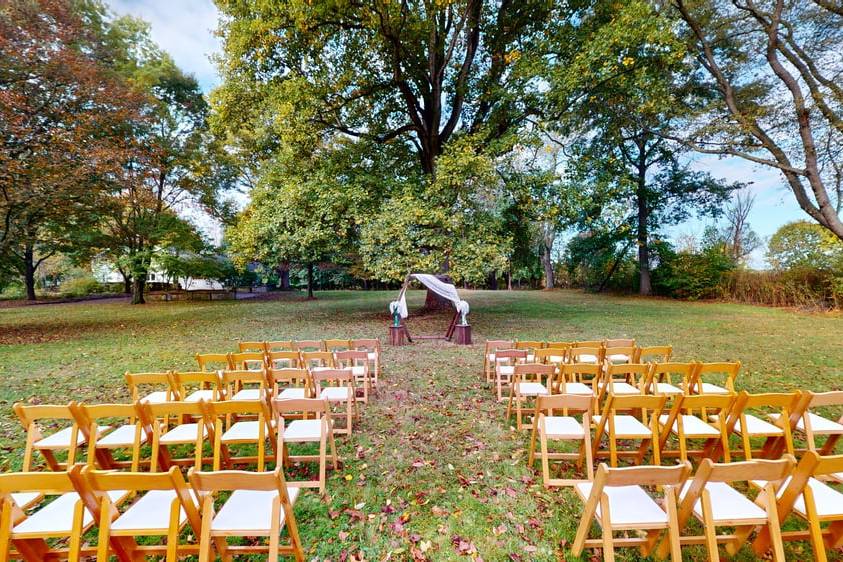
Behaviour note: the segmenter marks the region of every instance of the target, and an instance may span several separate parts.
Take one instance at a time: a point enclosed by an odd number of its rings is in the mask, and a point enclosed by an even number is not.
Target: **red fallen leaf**
[[[340,512],[338,511],[328,510],[329,519],[334,520],[340,515]]]
[[[344,542],[348,537],[349,535],[349,533],[344,531],[340,531],[338,534],[338,536],[339,540]]]
[[[342,512],[350,516],[351,522],[366,520],[365,519],[365,515],[362,511],[358,510],[350,509],[347,508]]]
[[[526,545],[524,548],[525,551],[529,553],[534,553],[538,551],[538,549],[536,546],[532,545]]]
[[[541,527],[541,523],[538,519],[534,518],[529,518],[528,521],[528,525],[532,528],[536,529]]]
[[[403,521],[397,520],[390,524],[390,528],[394,533],[399,534],[403,533],[405,529]]]
[[[509,559],[514,562],[516,562],[522,560],[522,556],[516,553],[510,553],[509,555]]]
[[[389,514],[394,513],[395,509],[392,504],[388,504],[390,505],[384,505],[381,509],[382,513]]]
[[[438,506],[434,505],[431,509],[431,513],[436,516],[444,517],[449,515],[448,511]]]
[[[518,492],[514,489],[510,487],[506,487],[505,490],[506,495],[507,495],[514,498],[519,496]]]
[[[416,533],[411,533],[408,538],[411,542],[415,544],[421,541],[421,536]]]
[[[411,466],[414,468],[421,468],[425,466],[425,465],[424,461],[420,460],[416,460],[418,461],[413,462]]]

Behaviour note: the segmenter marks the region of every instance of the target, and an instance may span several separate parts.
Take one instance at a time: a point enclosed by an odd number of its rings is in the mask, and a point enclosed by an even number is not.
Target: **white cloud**
[[[219,77],[215,66],[210,60],[210,55],[220,51],[220,41],[213,33],[217,26],[219,14],[212,0],[107,0],[110,7],[116,14],[127,14],[142,18],[150,24],[152,39],[173,57],[178,66],[188,73],[194,74],[204,90],[208,91],[219,84]]]

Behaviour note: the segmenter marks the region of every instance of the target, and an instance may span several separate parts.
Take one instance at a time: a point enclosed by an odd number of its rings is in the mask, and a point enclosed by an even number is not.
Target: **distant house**
[[[91,264],[93,275],[96,280],[101,283],[116,284],[123,284],[123,277],[114,265],[107,260],[99,259],[94,259]],[[214,280],[186,277],[176,278],[176,283],[182,290],[191,291],[224,290],[225,288],[222,284]],[[172,280],[153,264],[148,273],[147,282],[151,284],[173,284]]]

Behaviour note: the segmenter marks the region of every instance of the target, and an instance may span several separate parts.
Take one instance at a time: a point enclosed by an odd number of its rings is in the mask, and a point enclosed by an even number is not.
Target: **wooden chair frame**
[[[229,353],[229,364],[234,367],[228,370],[239,370],[260,371],[267,366],[267,358],[265,352],[258,352],[251,351],[247,352]]]
[[[201,498],[202,506],[202,525],[199,537],[199,562],[211,562],[213,549],[217,552],[222,560],[232,560],[234,556],[246,554],[266,554],[266,559],[276,561],[280,555],[291,555],[299,562],[305,562],[304,554],[292,505],[291,495],[284,477],[283,470],[279,466],[272,472],[252,472],[236,471],[200,472],[193,469],[189,471],[188,478],[193,488]],[[232,502],[238,493],[249,492],[278,492],[273,498],[266,529],[258,529],[214,530],[213,525],[215,516],[214,497],[221,491],[233,492],[227,501]],[[225,539],[229,536],[268,537],[268,545],[228,545]],[[280,544],[280,535],[282,528],[282,521],[287,530],[290,541],[286,544]],[[219,510],[220,515],[225,506]]]
[[[736,435],[741,439],[744,460],[750,460],[754,457],[764,459],[775,459],[780,457],[783,449],[790,455],[794,454],[793,440],[789,421],[793,415],[800,418],[806,404],[802,399],[802,392],[750,394],[742,390],[737,396],[727,418],[726,427],[727,436]],[[764,407],[778,409],[777,414],[769,422],[752,414],[751,410]],[[753,449],[751,439],[763,437],[765,441],[761,449]]]
[[[673,353],[673,349],[671,345],[662,345],[658,346],[650,346],[636,347],[635,357],[633,359],[632,363],[670,363]],[[657,360],[647,360],[646,358],[653,355],[659,356]]]
[[[138,472],[140,464],[141,446],[146,443],[147,437],[137,413],[137,404],[102,404],[92,405],[71,403],[70,409],[87,443],[87,465],[105,470],[128,468],[133,472]],[[102,430],[99,420],[120,418],[125,422],[118,428],[108,426],[108,432]],[[112,452],[116,449],[130,449],[131,461],[119,461],[114,459]]]
[[[740,372],[741,367],[741,363],[739,362],[727,362],[705,363],[698,362],[694,373],[689,383],[689,393],[696,394],[713,394],[736,393],[735,386],[735,381]],[[727,392],[706,390],[706,381],[702,380],[704,374],[720,374],[724,376],[724,387],[719,387]]]
[[[322,341],[322,350],[334,353],[340,351],[346,351],[352,348],[351,339],[326,339]]]
[[[220,369],[208,368],[214,363],[220,363],[223,369],[234,370],[234,366],[231,362],[230,357],[230,353],[210,353],[198,354],[198,352],[195,356],[200,371],[215,371]]]
[[[590,396],[573,394],[558,394],[548,396],[539,396],[536,401],[529,448],[528,466],[533,467],[536,455],[536,443],[538,439],[540,448],[539,457],[541,462],[543,483],[546,488],[571,485],[581,480],[550,478],[550,460],[574,460],[580,469],[584,461],[588,481],[594,479],[594,472],[591,437],[591,417],[593,403]],[[574,440],[580,442],[579,452],[575,453],[549,452],[548,439],[553,440]],[[567,433],[554,433],[558,421],[564,424],[576,419],[569,412],[581,412],[583,421],[577,422],[583,434]],[[555,410],[562,410],[561,419],[554,415]]]
[[[369,393],[371,390],[372,383],[369,370],[369,363],[368,352],[356,350],[334,351],[334,364],[336,368],[350,370],[355,378],[355,387],[362,390],[362,396],[358,397],[363,403],[368,403]]]
[[[514,349],[515,344],[514,340],[487,340],[485,344],[484,353],[484,373],[487,382],[493,382],[495,373],[495,357],[496,351],[503,349]]]
[[[496,351],[494,361],[495,367],[495,374],[494,376],[497,400],[501,402],[505,399],[503,395],[503,384],[510,385],[515,364],[521,364],[526,363],[528,350],[504,349]],[[508,372],[511,366],[513,372]],[[502,367],[507,368],[505,373]]]
[[[617,467],[618,457],[632,457],[635,464],[642,464],[648,448],[652,451],[654,465],[660,465],[660,432],[658,419],[668,398],[662,395],[618,395],[609,392],[599,419],[594,419],[596,427],[592,445],[593,449],[592,453],[595,458],[606,457],[605,452],[599,449],[604,434],[608,437],[610,466]],[[619,421],[631,424],[633,419],[649,430],[646,434],[642,431],[634,432],[619,431],[617,427]],[[638,440],[642,442],[636,451],[618,451],[618,442],[622,440]],[[640,412],[641,420],[630,414],[617,414],[631,411]]]
[[[248,400],[208,402],[202,401],[200,405],[207,419],[212,420],[214,425],[213,440],[213,470],[232,469],[238,465],[256,464],[258,472],[265,470],[267,458],[271,459],[273,455],[266,455],[266,444],[268,439],[273,453],[277,444],[275,430],[271,422],[273,418],[266,399],[252,401]],[[257,454],[236,456],[231,453],[230,445],[253,444],[257,446]]]
[[[234,370],[222,371],[220,374],[220,380],[222,388],[221,397],[227,400],[241,401],[242,400],[266,400],[268,380],[266,369],[260,371],[242,370]],[[246,385],[257,385],[257,389],[255,387]]]
[[[132,403],[140,401],[148,401],[161,402],[178,400],[177,390],[173,380],[171,370],[166,372],[146,373],[134,373],[126,372],[124,376],[131,395],[131,399]],[[142,398],[140,395],[140,385],[151,386],[165,386],[164,390],[153,391]]]
[[[173,466],[194,466],[200,469],[204,462],[213,463],[213,457],[207,458],[203,456],[203,446],[206,441],[213,444],[215,440],[214,420],[208,417],[200,402],[177,402],[153,404],[138,402],[136,408],[148,440],[153,445],[149,471],[154,472],[160,467],[164,470],[168,470]],[[168,447],[191,444],[194,448],[193,458],[173,458]],[[185,429],[180,431],[186,434],[184,438],[172,443],[161,444],[161,440],[168,432],[186,425]],[[196,425],[195,435],[188,439],[191,423]],[[176,426],[169,429],[170,419],[176,420]],[[188,424],[183,424],[182,420],[188,420]]]
[[[258,352],[265,353],[268,351],[267,346],[267,342],[263,341],[238,341],[238,352]]]
[[[311,373],[307,369],[301,368],[284,368],[282,369],[268,369],[267,374],[268,382],[271,386],[270,395],[272,399],[281,398],[288,398],[283,393],[289,389],[301,389],[301,392],[289,393],[291,398],[311,398],[315,396],[315,389]],[[282,387],[280,383],[288,383]]]
[[[40,452],[50,470],[55,471],[65,470],[74,464],[77,450],[85,444],[84,434],[81,433],[69,405],[25,405],[21,403],[14,403],[13,408],[26,434],[22,471],[31,471],[34,450]],[[38,424],[42,420],[65,420],[70,422],[70,426],[47,435],[43,434]],[[55,451],[67,451],[67,460],[63,463],[58,461],[55,455]],[[52,444],[51,439],[58,442]]]
[[[573,364],[577,363],[582,364],[596,364],[602,366],[604,362],[604,354],[605,348],[601,346],[594,347],[586,346],[577,346],[575,345],[568,350],[567,359],[568,363]],[[591,359],[592,357],[596,359],[593,362]],[[587,360],[583,358],[588,358]]]
[[[379,379],[381,367],[381,351],[380,340],[376,338],[365,338],[361,339],[355,339],[351,340],[352,349],[360,351],[366,351],[368,355],[373,386],[377,387]]]
[[[575,490],[585,504],[575,538],[572,545],[573,556],[580,556],[585,548],[602,548],[604,561],[611,562],[615,561],[614,546],[639,547],[643,556],[648,556],[657,544],[662,532],[666,530],[671,560],[682,561],[677,514],[677,489],[686,479],[691,470],[690,463],[685,462],[677,466],[669,467],[644,466],[640,467],[610,468],[604,463],[599,466],[593,483],[575,485]],[[664,490],[665,505],[662,509],[665,513],[665,521],[646,524],[629,523],[619,524],[613,522],[610,508],[612,489],[634,487],[639,489],[643,486],[658,486]],[[616,531],[642,531],[647,534],[641,538],[625,538],[617,539],[612,535]],[[587,539],[591,523],[596,519],[602,530],[602,537],[598,539]],[[590,493],[584,494],[585,489]]]
[[[311,372],[316,398],[326,398],[330,406],[336,403],[345,404],[345,412],[335,412],[331,409],[331,418],[346,418],[345,427],[338,428],[333,424],[333,434],[351,435],[353,428],[353,419],[356,415],[356,403],[355,376],[350,372],[340,368]],[[331,396],[330,388],[347,388],[346,394],[347,398],[339,399]],[[335,383],[334,386],[327,386],[322,383]]]
[[[280,340],[276,341],[269,341],[265,342],[266,348],[267,353],[272,353],[278,351],[297,351],[295,344],[293,340]]]
[[[267,353],[267,368],[271,369],[286,368],[303,368],[303,363],[300,351],[296,351],[285,350],[281,351],[271,351]],[[289,367],[278,367],[275,363],[279,361],[284,361],[289,363]]]
[[[652,363],[650,371],[642,383],[641,388],[644,393],[651,394],[666,394],[670,396],[682,395],[687,393],[689,381],[696,367],[696,363],[686,363],[666,362],[664,363]],[[675,386],[673,378],[674,375],[681,377],[681,382],[679,387]]]
[[[197,402],[200,400],[212,400],[216,401],[224,399],[221,371],[202,371],[182,372],[174,371],[172,374],[172,379],[174,383],[179,401],[190,402]]]
[[[525,409],[524,402],[530,398],[535,399],[539,396],[545,396],[550,394],[550,389],[556,374],[556,367],[552,365],[546,365],[534,363],[515,365],[511,385],[505,419],[509,421],[514,410],[516,417],[516,428],[521,431],[524,427],[522,422],[524,411],[534,411],[534,408]],[[538,387],[533,387],[532,384],[538,384]]]
[[[303,353],[311,351],[325,351],[324,346],[322,340],[295,340],[293,343],[295,349]]]
[[[714,395],[677,395],[667,415],[660,417],[661,437],[659,447],[662,457],[679,457],[684,463],[690,455],[717,461],[722,457],[726,463],[730,461],[730,453],[726,422],[735,399],[735,395],[712,394]],[[684,416],[695,417],[714,431],[690,433],[684,428],[690,418]],[[704,439],[703,448],[696,450],[689,450],[686,443],[690,439]],[[668,438],[673,434],[678,438],[679,450],[667,449]],[[709,423],[709,410],[716,411],[717,424],[713,425]],[[694,410],[700,410],[701,416],[694,416]]]
[[[325,494],[328,451],[329,447],[333,470],[337,470],[339,460],[336,449],[330,403],[326,399],[318,398],[302,399],[272,400],[272,407],[278,430],[276,452],[279,463],[288,466],[292,462],[319,462],[319,476],[317,480],[303,481],[291,481],[290,485],[295,486],[319,488],[320,493]],[[292,443],[306,443],[309,442],[319,442],[319,455],[291,455],[288,446]],[[302,419],[296,419],[290,422],[290,428],[294,435],[284,437],[290,413],[301,414]],[[310,428],[319,425],[318,435],[310,433]],[[297,431],[297,425],[308,426],[301,431]],[[315,418],[310,420],[311,414]]]

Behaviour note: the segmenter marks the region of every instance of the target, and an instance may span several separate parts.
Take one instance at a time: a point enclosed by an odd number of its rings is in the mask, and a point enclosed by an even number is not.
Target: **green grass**
[[[496,404],[481,374],[483,340],[506,338],[567,340],[630,336],[645,344],[672,343],[677,360],[740,360],[745,364],[737,385],[752,391],[802,388],[825,390],[843,387],[843,319],[838,315],[812,315],[762,307],[596,296],[572,292],[467,292],[476,345],[465,347],[430,341],[402,348],[384,347],[382,385],[363,412],[353,438],[338,437],[343,469],[329,474],[327,498],[307,491],[295,506],[309,560],[414,560],[464,560],[457,547],[485,560],[572,560],[568,546],[579,518],[580,504],[569,490],[544,491],[539,474],[527,468],[524,454],[528,433],[515,433],[503,418],[504,406]],[[234,350],[237,340],[385,336],[389,319],[386,308],[394,293],[330,292],[313,302],[297,300],[165,303],[141,306],[95,303],[14,308],[0,311],[0,460],[6,471],[20,465],[22,433],[10,409],[14,402],[121,401],[127,399],[122,372],[194,368],[193,353]],[[444,314],[409,318],[413,333],[442,333],[450,318]],[[800,543],[788,546],[788,557],[810,559],[810,546]],[[414,291],[410,297],[411,309],[420,306],[424,294]],[[694,559],[704,560],[702,551],[688,549]],[[624,552],[621,559],[636,559],[635,552]],[[738,559],[753,559],[746,548]]]

